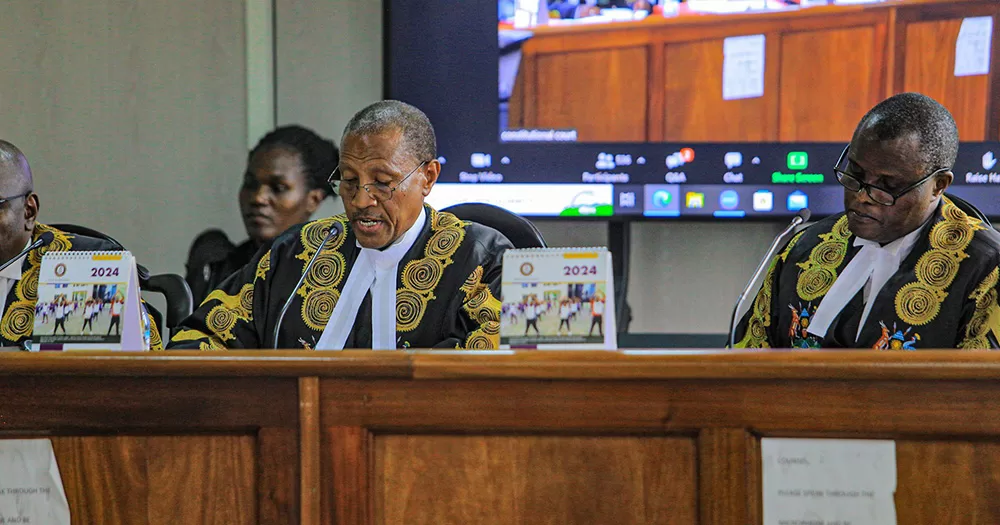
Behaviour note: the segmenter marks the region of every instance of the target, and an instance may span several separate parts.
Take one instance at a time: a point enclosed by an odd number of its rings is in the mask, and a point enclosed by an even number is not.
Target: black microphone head
[[[47,231],[41,234],[36,242],[40,243],[37,247],[43,247],[47,246],[52,243],[54,239],[54,233]]]
[[[802,219],[802,223],[808,222],[809,219],[811,215],[811,211],[807,208],[800,209],[796,216]]]

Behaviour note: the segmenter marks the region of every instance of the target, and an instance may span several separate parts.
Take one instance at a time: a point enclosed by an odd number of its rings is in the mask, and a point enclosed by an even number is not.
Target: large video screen
[[[556,217],[753,219],[786,217],[807,206],[817,216],[841,212],[844,195],[832,171],[864,112],[891,94],[914,90],[935,98],[951,110],[958,124],[962,143],[951,192],[1000,217],[1000,4],[994,0],[689,0],[685,2],[633,0],[386,0],[385,96],[415,104],[427,113],[437,129],[442,174],[428,201],[438,209],[462,202],[488,202],[530,217]]]

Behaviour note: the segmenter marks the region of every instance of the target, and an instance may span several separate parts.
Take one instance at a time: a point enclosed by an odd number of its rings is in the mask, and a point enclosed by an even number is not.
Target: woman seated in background
[[[249,239],[236,247],[221,230],[213,229],[202,233],[195,239],[189,252],[186,280],[191,288],[195,305],[200,304],[211,291],[228,276],[246,264],[261,245],[267,244],[291,226],[308,221],[324,199],[333,193],[326,180],[339,163],[339,153],[334,143],[301,126],[288,126],[278,128],[264,136],[249,153],[247,166],[238,196],[241,214]]]

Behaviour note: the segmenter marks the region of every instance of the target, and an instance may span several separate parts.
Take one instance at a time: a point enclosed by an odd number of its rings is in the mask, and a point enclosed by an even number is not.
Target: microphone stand
[[[49,232],[45,232],[36,240],[15,256],[1,265],[0,266],[0,271],[2,271],[10,266],[15,262],[19,260],[32,251],[43,246],[46,246],[54,240],[54,235]]]
[[[339,222],[334,222],[328,233],[323,239],[316,251],[305,267],[300,278],[282,308],[275,326],[272,347],[274,349],[278,349],[278,341],[281,327],[286,314],[298,290],[302,285],[306,276],[319,255],[329,240],[340,233],[342,228]]]
[[[808,221],[811,212],[805,207],[794,217],[790,223],[772,242],[767,252],[759,263],[753,275],[738,297],[732,313],[729,327],[727,347],[731,349],[735,347],[735,334],[738,322],[737,317],[744,303],[748,298],[754,284],[763,274],[779,250],[784,247],[796,227]]]

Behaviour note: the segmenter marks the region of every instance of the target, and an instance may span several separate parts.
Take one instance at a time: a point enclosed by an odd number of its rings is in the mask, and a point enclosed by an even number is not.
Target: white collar
[[[5,278],[12,281],[16,281],[21,279],[23,262],[28,254],[26,253],[17,259],[17,260],[2,271],[0,271],[0,278]],[[32,243],[30,238],[24,247],[27,248]]]
[[[887,251],[891,255],[896,256],[901,261],[910,253],[917,242],[926,224],[925,223],[908,234],[893,241],[883,246],[876,242],[856,237],[853,245],[862,247],[869,246]]]

